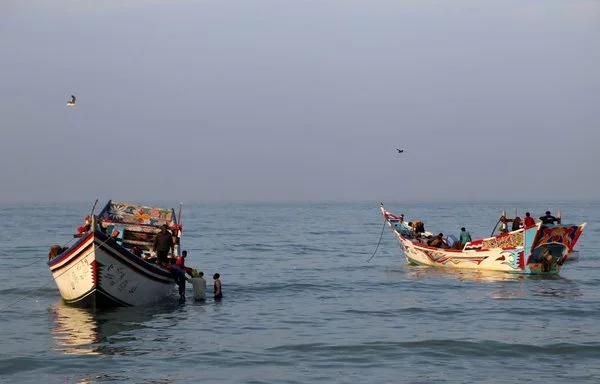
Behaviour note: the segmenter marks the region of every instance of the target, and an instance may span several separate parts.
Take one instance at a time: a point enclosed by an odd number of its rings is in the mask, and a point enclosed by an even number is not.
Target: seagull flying
[[[398,153],[403,153],[404,151],[405,150],[397,149]]]
[[[76,97],[73,95],[71,95],[71,99],[68,103],[67,101],[67,106],[75,106],[76,104]]]

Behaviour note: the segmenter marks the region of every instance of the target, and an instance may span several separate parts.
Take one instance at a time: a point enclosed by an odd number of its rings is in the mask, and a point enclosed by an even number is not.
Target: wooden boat
[[[109,201],[99,215],[88,217],[85,225],[79,228],[79,234],[73,236],[78,240],[69,248],[53,246],[49,255],[48,265],[62,297],[66,303],[78,306],[93,307],[136,306],[145,305],[157,302],[171,294],[175,285],[171,272],[151,261],[153,241],[161,226],[165,224],[169,227],[175,239],[175,254],[179,254],[179,244],[182,230],[173,210],[119,202]]]
[[[382,203],[380,209],[386,222],[396,236],[408,263],[414,264],[449,268],[500,271],[523,274],[557,274],[575,246],[586,225],[556,224],[552,225],[539,223],[534,226],[483,239],[473,240],[457,248],[445,238],[443,247],[433,247],[428,244],[428,240],[434,235],[430,232],[416,233],[402,216],[398,216],[386,211]]]

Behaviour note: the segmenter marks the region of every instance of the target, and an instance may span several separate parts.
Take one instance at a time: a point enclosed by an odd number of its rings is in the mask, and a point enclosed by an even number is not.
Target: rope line
[[[371,261],[375,255],[378,249],[382,238],[386,223],[386,221],[384,221],[381,232],[379,240],[376,248],[372,255],[367,261],[367,263]]]

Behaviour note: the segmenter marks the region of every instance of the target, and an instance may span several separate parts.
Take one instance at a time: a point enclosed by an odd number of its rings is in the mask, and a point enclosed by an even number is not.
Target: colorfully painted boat
[[[110,201],[97,216],[86,217],[86,224],[78,229],[80,233],[74,236],[78,240],[70,247],[57,249],[53,246],[49,255],[48,265],[62,297],[66,303],[78,306],[89,307],[139,306],[155,303],[172,294],[175,283],[170,271],[151,261],[153,242],[162,225],[167,225],[175,239],[175,254],[179,254],[179,245],[182,229],[177,220],[173,209],[167,209]]]
[[[474,240],[453,248],[454,244],[445,239],[442,247],[433,247],[428,244],[428,240],[434,236],[431,232],[416,233],[413,227],[404,219],[403,215],[398,216],[386,211],[382,203],[380,209],[386,222],[396,236],[408,263],[413,264],[448,268],[499,271],[522,274],[558,274],[561,268],[573,250],[587,223],[578,225],[564,224],[546,224],[538,223],[534,226],[510,232],[487,238]]]

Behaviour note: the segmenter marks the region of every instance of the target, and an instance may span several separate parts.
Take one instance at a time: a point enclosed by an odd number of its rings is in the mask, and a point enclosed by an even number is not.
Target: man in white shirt
[[[204,301],[206,298],[205,294],[206,288],[206,282],[203,276],[203,271],[198,272],[195,268],[192,272],[192,278],[188,280],[190,281],[193,287],[194,291],[194,296],[195,300]]]

